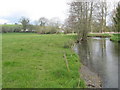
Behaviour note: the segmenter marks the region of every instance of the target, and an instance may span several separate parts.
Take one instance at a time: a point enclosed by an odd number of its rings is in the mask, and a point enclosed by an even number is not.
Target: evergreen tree
[[[117,8],[116,9],[116,13],[114,18],[113,16],[115,28],[115,31],[120,32],[120,3],[119,1]]]

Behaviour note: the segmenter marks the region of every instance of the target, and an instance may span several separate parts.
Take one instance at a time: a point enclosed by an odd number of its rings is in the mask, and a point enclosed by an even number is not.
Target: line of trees
[[[110,11],[109,9],[108,11],[108,7],[110,4],[109,2],[108,4],[106,0],[102,0],[98,2],[85,1],[81,1],[81,2],[78,0],[73,0],[72,2],[68,4],[70,7],[69,12],[69,16],[66,20],[65,25],[67,26],[65,26],[67,31],[76,32],[78,33],[78,38],[79,40],[83,40],[83,41],[87,40],[87,33],[90,32],[100,32],[102,33],[107,31],[111,32],[109,31],[116,31],[111,29],[112,26],[110,24],[108,27],[107,23],[107,19],[110,17],[111,13],[112,13],[113,16],[115,14]],[[115,19],[114,20],[114,21],[119,22],[117,18]]]
[[[49,34],[60,33],[60,29],[61,23],[59,19],[60,18],[53,18],[49,20],[47,18],[43,17],[42,17],[38,20],[33,23],[35,24],[30,24],[30,19],[25,17],[21,17],[18,23],[20,24],[14,23],[16,24],[7,24],[1,25],[2,27],[2,31],[3,33],[14,32],[36,32],[40,34]]]
[[[5,25],[1,25],[0,28],[1,26],[1,31],[0,32],[4,33],[15,32],[20,32],[22,29],[22,25],[14,24],[16,25],[3,24]]]

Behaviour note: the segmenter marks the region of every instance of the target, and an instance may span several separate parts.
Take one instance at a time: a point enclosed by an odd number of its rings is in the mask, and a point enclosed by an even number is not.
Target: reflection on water
[[[109,38],[88,38],[90,39],[86,42],[83,42],[77,45],[77,48],[76,46],[75,51],[79,54],[81,62],[88,67],[93,71],[97,73],[98,73],[98,75],[102,78],[103,82],[103,87],[106,88],[118,88],[118,59],[120,55],[118,55],[119,53],[118,54],[119,49],[118,47],[120,44],[120,43],[115,43],[109,40]]]

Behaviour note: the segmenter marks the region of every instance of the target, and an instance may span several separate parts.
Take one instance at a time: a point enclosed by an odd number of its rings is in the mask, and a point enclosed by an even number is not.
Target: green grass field
[[[3,34],[2,37],[3,44],[2,47],[2,55],[3,75],[2,80],[3,88],[70,88],[81,87],[81,88],[85,87],[84,81],[80,78],[79,67],[80,69],[80,63],[77,55],[69,48],[64,48],[64,44],[69,41],[73,41],[75,37],[75,35],[64,35],[60,34],[56,35],[42,35],[34,34],[14,33],[16,34],[11,33],[8,34]],[[65,52],[66,54],[69,65],[70,71],[67,71],[67,70],[64,57],[63,56]]]

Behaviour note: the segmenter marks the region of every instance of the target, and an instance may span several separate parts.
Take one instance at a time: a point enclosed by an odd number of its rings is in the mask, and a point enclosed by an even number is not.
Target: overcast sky
[[[29,17],[30,19],[34,21],[34,20],[38,20],[41,17],[45,17],[49,19],[53,18],[54,17],[59,17],[62,21],[66,18],[67,8],[67,1],[69,0],[0,0],[1,5],[0,6],[0,23],[14,23],[18,21],[21,16]]]
[[[67,2],[71,0],[0,0],[0,24],[7,23],[17,23],[19,21],[20,17],[24,16],[29,18],[30,20],[35,21],[33,20],[37,20],[41,17],[45,17],[49,19],[53,18],[54,17],[58,17],[61,21],[65,21],[63,20],[67,17],[68,7]],[[112,0],[114,1],[116,1],[114,0]],[[116,0],[117,1],[119,0]]]

